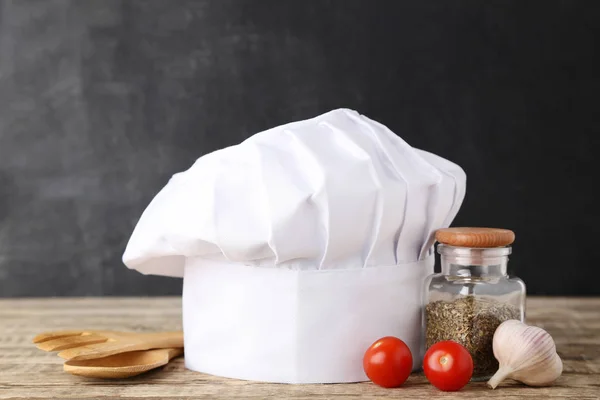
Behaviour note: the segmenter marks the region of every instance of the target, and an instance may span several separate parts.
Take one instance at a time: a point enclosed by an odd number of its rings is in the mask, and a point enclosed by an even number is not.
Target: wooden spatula
[[[116,354],[142,350],[183,348],[183,332],[167,332],[145,333],[87,330],[85,331],[63,331],[47,332],[36,336],[32,341],[41,349],[47,351],[60,351],[59,357],[68,360],[86,360],[107,357]]]
[[[182,348],[164,348],[162,349],[156,349],[121,353],[102,358],[81,360],[69,360],[64,363],[64,370],[70,374],[94,378],[113,379],[127,378],[138,375],[158,367],[165,365],[172,359],[184,353]]]

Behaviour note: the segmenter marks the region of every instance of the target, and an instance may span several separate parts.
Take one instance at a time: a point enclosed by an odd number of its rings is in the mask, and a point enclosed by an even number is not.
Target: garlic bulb
[[[555,343],[550,335],[543,329],[527,325],[517,320],[508,320],[499,325],[493,336],[493,354],[499,362],[499,369],[487,384],[493,389],[507,377],[531,386],[548,386],[562,374],[562,362],[556,351]]]

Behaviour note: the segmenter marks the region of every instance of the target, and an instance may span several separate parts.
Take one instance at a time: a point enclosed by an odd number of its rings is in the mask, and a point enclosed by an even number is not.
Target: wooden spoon
[[[183,354],[183,348],[163,348],[149,350],[137,351],[115,354],[107,357],[101,358],[81,360],[69,360],[64,363],[64,370],[70,374],[94,378],[116,379],[132,377],[167,364],[172,359]]]

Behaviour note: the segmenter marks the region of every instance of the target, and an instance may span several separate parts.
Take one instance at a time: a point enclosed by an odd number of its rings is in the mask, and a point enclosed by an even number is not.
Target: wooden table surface
[[[424,399],[511,398],[543,399],[556,398],[600,399],[600,298],[528,298],[528,322],[546,329],[553,335],[564,364],[564,374],[552,388],[530,388],[510,381],[493,391],[486,388],[484,383],[471,383],[460,392],[443,393],[431,386],[422,374],[413,374],[402,388],[382,389],[369,383],[351,384],[301,385],[269,384],[220,378],[185,370],[182,357],[167,366],[137,377],[124,380],[94,380],[70,375],[62,371],[61,361],[55,354],[43,352],[30,343],[32,338],[38,332],[52,330],[85,328],[145,331],[181,329],[180,298],[92,298],[80,299],[69,298],[65,299],[0,299],[0,399],[20,399],[29,398],[52,399],[191,399],[274,398],[289,399],[398,398]]]

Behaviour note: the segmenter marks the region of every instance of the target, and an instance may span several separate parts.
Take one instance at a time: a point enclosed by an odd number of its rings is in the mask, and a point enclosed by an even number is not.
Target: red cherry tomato
[[[363,367],[366,374],[373,383],[386,388],[391,388],[398,387],[406,381],[412,370],[413,360],[411,352],[408,346],[401,340],[395,337],[388,336],[378,340],[369,347],[365,353],[363,360]]]
[[[435,344],[429,348],[425,355],[423,366],[424,372],[429,382],[439,389],[445,391],[455,391],[459,390],[467,384],[472,377],[473,369],[473,362],[470,353],[461,345],[453,341],[443,341]]]

